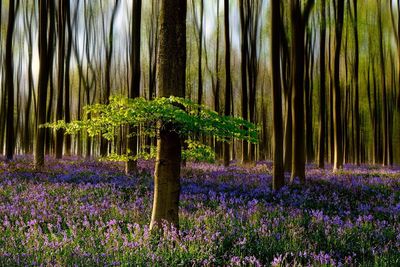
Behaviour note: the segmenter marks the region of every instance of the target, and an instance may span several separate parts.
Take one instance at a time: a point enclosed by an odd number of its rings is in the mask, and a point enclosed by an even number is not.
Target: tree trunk
[[[110,21],[109,28],[108,38],[105,38],[105,50],[106,55],[105,70],[105,90],[103,98],[103,103],[108,104],[111,93],[111,68],[113,52],[114,24],[115,19],[117,10],[119,5],[119,0],[115,0],[114,6],[113,7]],[[100,155],[103,157],[107,155],[109,145],[109,141],[101,135],[100,138]],[[105,34],[104,16],[103,18],[103,34]]]
[[[355,152],[356,164],[360,166],[361,160],[361,140],[360,119],[359,96],[359,49],[358,26],[358,15],[357,0],[353,0],[354,17],[353,22],[353,31],[355,42],[355,57],[354,68],[355,90],[355,104],[354,108],[355,118]]]
[[[129,96],[130,98],[134,98],[139,97],[140,91],[140,44],[141,40],[140,36],[141,22],[141,16],[142,0],[134,0],[132,5],[133,10],[131,34],[132,41],[131,42],[131,82]],[[129,151],[128,155],[132,157],[136,156],[138,147],[137,144],[138,140],[137,131],[137,127],[129,126],[128,131],[127,144]],[[126,173],[128,174],[137,173],[137,161],[132,159],[128,159],[126,166]]]
[[[68,37],[67,47],[66,54],[65,63],[64,86],[65,93],[64,104],[64,118],[66,123],[69,123],[71,121],[70,98],[70,62],[72,47],[72,30],[70,14],[70,5],[69,1],[66,1],[65,6],[66,18]],[[64,154],[68,156],[71,155],[71,135],[65,135],[65,147]],[[77,98],[79,98],[78,102],[80,102],[80,90]]]
[[[65,1],[59,0],[58,15],[58,69],[57,84],[58,90],[57,101],[56,120],[62,120],[63,116],[63,108],[64,100],[63,102],[64,92],[64,71],[65,49],[65,40],[66,18]],[[61,159],[62,157],[64,138],[64,129],[60,129],[56,131],[56,145],[55,149],[56,155],[56,159]]]
[[[157,86],[158,91],[157,94],[161,97],[168,97],[172,95],[183,97],[185,90],[186,46],[186,15],[187,5],[186,1],[176,0],[161,0],[160,23],[160,39],[158,61]],[[164,221],[178,228],[179,224],[178,212],[179,208],[180,182],[181,146],[180,136],[174,131],[170,131],[173,126],[169,124],[165,124],[159,130],[157,142],[157,152],[154,182],[154,195],[153,208],[150,226],[151,230]]]
[[[13,34],[14,30],[16,9],[14,0],[10,0],[9,5],[8,24],[7,29],[6,40],[5,63],[6,80],[5,85],[7,89],[7,114],[6,118],[7,122],[6,127],[6,156],[7,160],[12,160],[14,155],[15,143],[14,117],[14,98],[13,61]],[[20,1],[17,0],[17,6]]]
[[[280,0],[272,0],[271,5],[271,52],[272,56],[271,61],[272,76],[273,96],[273,115],[274,121],[273,125],[274,137],[274,165],[272,186],[273,190],[279,190],[284,184],[283,148],[283,133],[282,110],[282,100],[280,68],[280,29],[279,25],[280,21]]]
[[[319,142],[319,160],[318,162],[319,168],[323,169],[325,161],[325,144],[326,110],[326,78],[325,61],[326,39],[326,0],[322,0],[321,5],[322,5],[321,10],[321,16],[320,41],[320,110],[319,119],[320,123]]]
[[[38,92],[38,124],[40,125],[46,123],[46,108],[47,92],[47,88],[49,77],[50,68],[49,67],[49,52],[50,48],[47,46],[49,45],[47,37],[48,15],[48,9],[49,1],[43,0],[39,0],[39,57],[40,65],[39,69]],[[35,164],[36,168],[40,168],[44,165],[45,139],[45,128],[37,128],[36,142],[35,151]]]
[[[335,28],[335,35],[336,39],[335,46],[334,71],[334,79],[333,102],[333,116],[334,138],[334,161],[333,170],[337,170],[343,168],[343,147],[342,124],[341,99],[340,76],[340,56],[342,36],[343,23],[344,11],[344,0],[338,0],[337,2],[335,20],[336,23]]]
[[[293,90],[292,95],[293,103],[292,110],[293,130],[292,141],[293,147],[292,170],[291,181],[292,183],[297,176],[303,183],[305,180],[305,160],[304,111],[304,58],[305,52],[304,41],[306,24],[312,8],[314,1],[309,0],[306,5],[303,12],[301,8],[302,5],[300,1],[296,0],[291,2],[291,11],[292,33],[292,62],[293,68],[292,72],[293,78],[292,82]]]
[[[248,2],[245,0],[240,0],[239,2],[241,33],[241,80],[242,94],[241,113],[243,119],[248,120],[248,83],[247,72],[248,50],[248,39],[247,37],[249,29]],[[242,142],[242,154],[241,156],[242,164],[248,163],[249,159],[248,148],[248,143],[245,139]],[[246,4],[243,2],[246,1]]]
[[[229,11],[229,0],[224,0],[224,8],[225,16],[224,14],[225,34],[225,66],[226,70],[225,77],[226,81],[225,82],[225,113],[224,111],[225,116],[231,116],[231,92],[232,88],[231,83],[231,70],[230,66],[231,62],[230,53],[230,34]],[[227,140],[224,144],[224,165],[225,167],[229,166],[230,162],[230,144]]]
[[[379,42],[380,62],[381,68],[382,98],[383,113],[382,111],[383,120],[383,165],[386,166],[389,164],[390,147],[389,144],[390,137],[389,124],[389,119],[387,93],[386,80],[385,61],[383,43],[382,15],[382,5],[381,0],[377,0],[378,8],[378,16],[379,38]]]

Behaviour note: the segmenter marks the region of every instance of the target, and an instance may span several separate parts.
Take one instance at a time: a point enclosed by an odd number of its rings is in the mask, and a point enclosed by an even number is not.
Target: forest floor
[[[72,266],[109,266],[128,265],[151,266],[245,265],[260,266],[310,265],[317,266],[400,266],[400,168],[385,168],[370,166],[356,167],[349,165],[334,175],[330,169],[320,170],[312,166],[307,166],[307,183],[303,185],[295,184],[276,192],[271,192],[271,162],[263,162],[251,167],[234,166],[227,168],[210,164],[191,163],[182,170],[182,187],[180,215],[180,231],[168,229],[161,235],[149,234],[148,227],[151,213],[152,191],[152,162],[140,162],[141,174],[134,177],[124,175],[123,164],[85,161],[74,158],[58,161],[48,157],[45,170],[39,172],[34,170],[31,157],[19,157],[9,164],[0,159],[0,266],[29,265]]]

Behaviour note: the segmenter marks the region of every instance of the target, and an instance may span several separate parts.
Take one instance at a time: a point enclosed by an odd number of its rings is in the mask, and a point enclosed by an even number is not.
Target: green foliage
[[[203,162],[214,163],[215,161],[215,153],[213,149],[209,146],[203,144],[190,139],[185,141],[187,143],[187,147],[182,153],[182,157],[190,161],[198,161]]]
[[[75,134],[82,130],[86,130],[91,137],[101,134],[108,140],[112,140],[115,135],[115,129],[123,125],[140,126],[142,130],[140,134],[148,136],[156,136],[158,129],[162,129],[166,124],[172,126],[172,130],[178,133],[182,136],[198,133],[206,136],[214,136],[220,141],[228,141],[232,138],[246,140],[253,143],[257,143],[257,129],[255,125],[241,118],[237,118],[228,116],[222,116],[202,105],[196,104],[189,100],[172,96],[168,98],[157,98],[153,100],[147,100],[143,98],[130,99],[122,96],[112,96],[108,105],[102,104],[98,104],[87,106],[83,109],[89,118],[84,120],[67,123],[64,121],[58,121],[54,123],[45,124],[44,126],[56,129],[65,129],[65,134]],[[196,160],[212,162],[214,159],[214,154],[211,148],[193,141],[194,140],[188,140],[188,150],[183,152],[183,157],[192,160]],[[152,153],[142,151],[134,158],[152,158],[155,154],[154,149]],[[128,160],[127,155],[118,155],[112,154],[106,159],[111,160]]]
[[[181,135],[188,135],[194,133],[200,133],[204,135],[216,137],[219,141],[226,141],[232,138],[248,140],[248,142],[257,143],[257,127],[244,119],[227,116],[222,116],[202,105],[196,104],[189,100],[177,97],[159,98],[152,100],[147,100],[143,98],[130,99],[125,97],[117,96],[112,96],[108,105],[102,104],[89,105],[84,108],[85,114],[91,114],[90,119],[68,123],[62,121],[46,124],[43,126],[58,129],[64,128],[67,134],[75,134],[81,130],[86,130],[92,137],[100,133],[110,141],[114,138],[114,128],[124,125],[140,126],[144,128],[144,134],[152,136],[156,135],[157,131],[157,122],[161,128],[167,123],[173,125],[173,130],[177,132]]]

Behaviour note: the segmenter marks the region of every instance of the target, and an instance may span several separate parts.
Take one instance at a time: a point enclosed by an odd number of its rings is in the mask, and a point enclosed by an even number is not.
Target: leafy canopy
[[[183,136],[189,136],[194,133],[198,133],[207,136],[212,136],[221,141],[228,141],[232,138],[246,140],[253,143],[257,143],[257,127],[253,124],[241,118],[219,115],[218,113],[207,108],[203,105],[199,105],[187,99],[172,96],[167,98],[157,98],[152,100],[148,100],[141,98],[130,99],[122,96],[111,96],[109,104],[97,104],[86,106],[84,110],[88,118],[80,121],[76,120],[69,123],[61,120],[53,123],[46,124],[43,126],[57,129],[64,129],[66,134],[75,134],[82,130],[86,130],[91,137],[101,134],[108,140],[112,140],[115,135],[115,129],[125,125],[140,126],[141,128],[140,135],[156,136],[157,130],[167,124],[174,131]],[[194,153],[204,153],[212,157],[211,150],[204,146],[189,139],[188,144],[189,151],[186,152],[188,160],[194,157]]]

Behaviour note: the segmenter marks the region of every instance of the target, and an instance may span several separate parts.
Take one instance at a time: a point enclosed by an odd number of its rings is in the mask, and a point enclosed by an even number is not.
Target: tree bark
[[[187,5],[186,1],[176,0],[162,0],[160,14],[160,39],[158,60],[157,87],[159,97],[168,97],[172,95],[183,97],[185,90],[186,46],[186,19]],[[173,125],[167,123],[159,130],[157,142],[157,152],[154,182],[154,198],[150,229],[154,229],[158,225],[164,221],[176,227],[180,226],[178,214],[179,206],[180,184],[181,144],[181,139],[177,132],[173,131]]]

